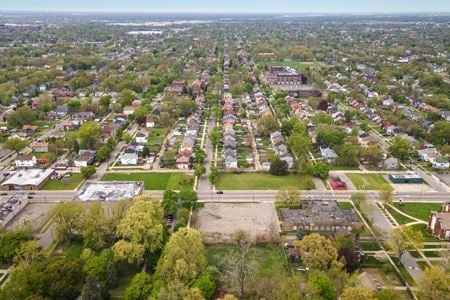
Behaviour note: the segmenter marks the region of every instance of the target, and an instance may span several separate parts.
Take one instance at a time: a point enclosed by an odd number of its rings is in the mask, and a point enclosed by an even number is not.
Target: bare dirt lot
[[[30,203],[8,224],[7,228],[11,229],[15,229],[23,226],[27,226],[31,225],[31,227],[34,231],[38,231],[45,225],[49,218],[49,213],[56,204],[57,203]]]
[[[434,190],[432,189],[428,186],[429,185],[424,184],[391,184],[391,185],[396,192],[402,192],[419,191],[426,192]]]
[[[201,231],[203,235],[205,243],[229,243],[232,239],[234,233],[238,230],[244,230],[253,241],[272,241],[278,237],[279,228],[278,221],[273,203],[206,203],[204,208],[199,209],[196,215],[195,222],[195,227]]]

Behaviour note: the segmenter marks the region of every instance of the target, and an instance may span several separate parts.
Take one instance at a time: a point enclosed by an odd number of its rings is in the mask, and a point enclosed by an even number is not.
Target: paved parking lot
[[[28,226],[30,225],[33,230],[38,231],[46,224],[50,216],[49,213],[57,203],[29,203],[7,226],[8,229],[15,229],[24,226]]]
[[[201,231],[204,237],[204,243],[227,243],[231,241],[234,233],[238,230],[245,230],[251,239],[261,241],[268,241],[278,234],[278,221],[273,203],[206,203],[204,208],[199,209],[194,226]]]

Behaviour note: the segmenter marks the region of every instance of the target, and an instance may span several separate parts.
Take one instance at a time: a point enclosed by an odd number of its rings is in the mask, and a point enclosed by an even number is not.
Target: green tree
[[[85,167],[81,167],[80,172],[83,178],[88,179],[93,175],[95,174],[96,170],[97,169],[93,166],[89,166]]]
[[[276,201],[277,205],[284,205],[288,207],[288,208],[292,208],[302,206],[302,203],[301,194],[299,190],[286,190],[285,189],[278,191],[278,192],[276,196]]]
[[[154,196],[148,195],[135,197],[131,205],[124,215],[117,228],[118,235],[121,239],[113,245],[114,257],[118,260],[126,260],[131,263],[135,261],[140,262],[144,259],[145,255],[155,252],[162,248],[164,236],[164,227],[163,222],[164,212],[162,206]]]
[[[309,149],[311,144],[311,140],[310,139],[306,134],[300,133],[294,133],[289,137],[288,142],[290,147],[293,152],[300,158],[304,158],[308,157],[309,153]]]
[[[350,287],[346,287],[343,292],[341,296],[341,300],[374,300],[376,299],[372,291],[367,289],[362,288]]]
[[[96,152],[96,157],[99,162],[102,162],[107,160],[108,159],[111,152],[111,148],[107,147],[109,146],[105,144],[106,145],[101,146]]]
[[[122,90],[120,98],[120,103],[122,107],[123,109],[123,107],[131,105],[134,98],[134,93],[132,90],[128,89],[123,89],[125,90]]]
[[[250,278],[253,273],[255,269],[255,263],[250,254],[251,249],[251,245],[247,238],[245,231],[236,231],[234,238],[234,242],[232,247],[229,253],[224,257],[224,262],[226,271],[226,275],[230,278],[229,279],[237,283],[239,287],[239,297],[242,298],[244,297],[245,289],[245,282]]]
[[[424,238],[421,232],[412,228],[412,227],[404,225],[400,225],[400,226],[393,228],[391,232],[390,240],[389,240],[392,247],[398,258],[401,259],[404,253],[408,251],[416,248],[421,249],[423,248],[423,244]]]
[[[108,95],[106,96],[104,96],[100,97],[99,102],[100,106],[102,106],[105,110],[109,110],[109,109],[111,102],[112,97]]]
[[[177,105],[177,116],[180,117],[187,117],[197,109],[197,105],[194,101],[186,99],[182,99],[184,100],[179,101]]]
[[[206,157],[206,154],[204,150],[202,149],[197,149],[195,152],[195,161],[199,164],[203,164]]]
[[[98,123],[93,121],[89,122],[87,122],[83,124],[80,128],[78,132],[78,137],[80,141],[80,144],[81,148],[86,149],[94,149],[95,144],[99,141],[100,137],[101,129]]]
[[[39,108],[42,112],[47,113],[48,113],[51,111],[55,108],[55,103],[52,98],[49,92],[44,92],[46,93],[41,94],[38,99]]]
[[[18,253],[19,249],[31,238],[27,232],[23,231],[5,231],[0,237],[0,259],[2,263],[8,264],[12,262],[15,257]]]
[[[212,166],[208,178],[211,184],[214,185],[216,184],[219,178],[219,173],[216,167]]]
[[[19,108],[8,116],[7,122],[9,126],[17,128],[17,127],[21,127],[24,125],[29,125],[33,123],[37,118],[35,111],[28,107],[24,106]]]
[[[45,270],[45,294],[51,299],[59,300],[68,299],[76,299],[80,294],[84,280],[84,275],[80,270],[82,266],[80,260],[72,261],[65,259],[58,259],[49,263]]]
[[[438,145],[449,145],[450,141],[450,122],[446,121],[438,121],[433,124],[434,126],[431,133],[430,137],[430,141]]]
[[[123,139],[127,144],[131,142],[133,138],[132,137],[129,133],[125,133],[123,136]]]
[[[202,164],[197,164],[195,168],[194,174],[196,175],[194,176],[200,177],[204,174],[206,173],[206,169],[205,166],[201,165]]]
[[[309,165],[307,168],[307,172],[309,175],[323,179],[327,179],[329,175],[329,165],[325,163],[321,162],[317,162],[319,163]]]
[[[273,132],[277,131],[280,127],[277,120],[274,116],[270,115],[264,117],[259,120],[258,125],[258,133],[264,136],[268,136]]]
[[[426,268],[417,280],[417,284],[419,291],[420,299],[429,300],[442,300],[447,299],[450,294],[450,280],[447,273],[441,267],[437,266],[431,266],[433,267]]]
[[[110,295],[109,294],[109,290],[100,282],[94,277],[90,276],[88,276],[84,285],[83,286],[81,293],[81,298],[84,300],[100,300],[109,299]]]
[[[22,263],[31,264],[42,260],[45,256],[45,254],[42,248],[38,243],[38,241],[34,240],[23,242],[17,250],[15,257],[14,255],[14,260],[13,260],[16,265],[18,265]],[[2,253],[1,250],[0,253]]]
[[[379,196],[379,200],[383,202],[385,204],[389,204],[393,202],[393,194],[392,196],[393,189],[391,185],[386,183],[380,186]]]
[[[288,164],[287,162],[282,160],[278,157],[275,157],[272,161],[270,165],[270,171],[269,169],[270,174],[278,176],[283,176],[288,174]]]
[[[198,200],[198,197],[197,192],[189,188],[184,188],[178,193],[178,197],[181,205],[183,206],[181,207],[188,208],[195,207]]]
[[[173,190],[165,190],[163,194],[162,206],[163,206],[165,216],[166,215],[171,215],[175,214],[177,210],[178,194],[178,193]]]
[[[410,142],[406,139],[399,136],[396,136],[392,141],[391,145],[388,149],[390,153],[396,157],[401,160],[405,160],[409,158],[411,150],[411,146]]]
[[[381,162],[383,158],[384,152],[382,148],[377,144],[366,147],[363,147],[360,151],[360,155],[362,160],[366,162],[372,167],[378,167]]]
[[[89,206],[87,211],[81,221],[80,228],[86,246],[97,250],[101,249],[110,244],[114,238],[114,234],[111,230],[111,227],[109,226],[107,217],[101,203],[94,203]]]
[[[337,261],[338,255],[337,250],[330,240],[323,236],[317,233],[313,233],[304,237],[302,240],[294,242],[294,246],[299,249],[301,256],[302,261],[305,266],[316,270],[328,271],[338,263]]]
[[[216,284],[209,274],[202,274],[195,280],[192,286],[192,287],[197,288],[201,291],[201,293],[205,299],[211,299],[216,289]]]
[[[160,289],[157,299],[160,300],[177,300],[179,299],[188,300],[189,291],[187,286],[184,283],[180,282],[170,282],[165,288],[165,286]]]
[[[55,223],[56,236],[57,240],[69,245],[76,231],[79,227],[80,217],[83,210],[79,203],[72,202],[62,202],[57,204],[54,208],[52,212],[53,220]]]
[[[308,288],[310,292],[309,295],[314,299],[332,300],[337,299],[337,293],[335,290],[333,283],[330,279],[326,274],[322,272],[318,272],[311,276],[308,281]]]
[[[218,145],[218,144],[221,138],[221,132],[219,128],[214,128],[212,132],[210,133],[209,137],[214,148],[215,147]]]
[[[201,233],[194,229],[188,228],[182,228],[172,235],[165,247],[162,256],[158,262],[156,270],[156,274],[167,284],[178,282],[185,284],[189,284],[205,271],[206,266],[205,249],[204,245],[203,245]]]
[[[4,141],[3,148],[8,149],[15,152],[17,154],[24,148],[28,145],[28,142],[19,138],[8,138],[5,142]]]
[[[74,113],[72,112],[76,112],[80,111],[81,105],[82,105],[80,101],[76,100],[71,100],[67,103],[68,107],[68,111]]]
[[[125,294],[125,300],[147,300],[151,293],[152,289],[152,285],[153,283],[152,278],[148,273],[142,272],[135,275],[132,280],[130,286],[126,289]]]

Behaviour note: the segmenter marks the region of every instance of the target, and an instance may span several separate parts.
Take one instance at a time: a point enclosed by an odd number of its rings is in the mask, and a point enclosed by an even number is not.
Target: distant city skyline
[[[431,12],[450,12],[450,0],[431,0],[427,1],[419,0],[381,0],[375,1],[351,0],[318,0],[314,1],[294,0],[258,0],[230,0],[218,2],[210,0],[88,0],[70,1],[66,0],[0,0],[0,11],[62,11],[85,12],[154,12],[158,13],[165,12],[208,13],[289,13],[361,13],[382,12],[386,13]]]

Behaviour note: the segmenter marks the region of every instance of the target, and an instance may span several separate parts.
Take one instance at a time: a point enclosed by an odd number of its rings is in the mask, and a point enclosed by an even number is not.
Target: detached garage
[[[390,181],[395,184],[420,184],[424,183],[424,182],[423,178],[415,174],[390,174],[389,177]]]

